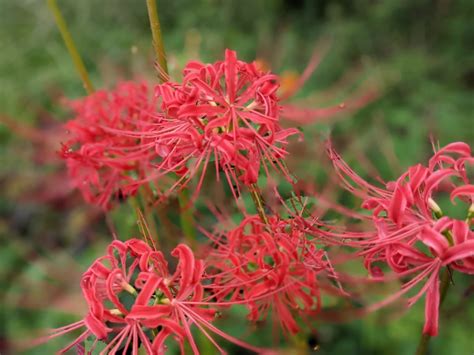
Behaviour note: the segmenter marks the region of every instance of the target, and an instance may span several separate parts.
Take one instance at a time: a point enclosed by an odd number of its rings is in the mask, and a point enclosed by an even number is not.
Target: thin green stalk
[[[265,212],[264,201],[259,189],[257,185],[253,184],[248,186],[252,199],[262,222],[268,226],[269,222]]]
[[[153,44],[157,61],[159,68],[159,78],[162,83],[168,81],[169,76],[165,50],[162,37],[161,30],[156,2],[156,0],[146,0],[150,24],[153,40]],[[180,207],[180,221],[182,229],[186,239],[192,248],[194,247],[196,242],[196,233],[192,207],[189,202],[189,193],[187,189],[183,189],[178,194],[178,200]]]
[[[447,267],[446,267],[441,277],[440,290],[440,302],[439,307],[440,309],[446,297],[447,292],[451,283],[451,270]],[[423,355],[427,354],[429,342],[432,336],[428,334],[422,334],[416,351],[416,355]]]
[[[145,184],[142,189],[138,189],[141,196],[145,214],[145,220],[150,228],[148,229],[152,237],[156,243],[156,247],[160,245],[159,235],[158,232],[158,228],[152,212],[152,209],[150,208],[153,197],[153,193],[149,186]]]
[[[185,237],[190,247],[195,248],[196,244],[196,232],[194,224],[194,220],[192,207],[190,203],[189,196],[189,191],[186,189],[181,190],[178,195],[178,200],[180,208],[180,223]]]
[[[89,78],[86,68],[82,59],[79,53],[71,35],[68,29],[67,24],[57,4],[56,0],[47,0],[48,5],[55,18],[56,24],[60,32],[64,42],[67,48],[72,59],[74,65],[82,81],[84,87],[87,93],[90,94],[94,92],[94,88],[92,83]]]
[[[165,82],[168,81],[168,69],[165,51],[161,33],[161,28],[159,20],[157,7],[156,0],[146,0],[151,30],[153,39],[153,44],[157,61],[159,68],[159,77],[161,82]]]
[[[146,208],[142,207],[139,200],[137,196],[130,196],[128,199],[130,205],[135,211],[137,218],[137,223],[140,231],[142,235],[148,243],[148,238],[151,238],[151,246],[155,248],[159,245],[159,239],[158,230],[155,221],[153,220],[153,216]],[[142,204],[146,206],[146,198],[143,193],[141,189],[139,190]],[[143,209],[144,213],[141,213]]]

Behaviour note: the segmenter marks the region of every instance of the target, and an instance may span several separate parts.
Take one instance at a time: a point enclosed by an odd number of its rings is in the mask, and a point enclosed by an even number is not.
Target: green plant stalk
[[[153,246],[159,246],[159,239],[158,230],[152,216],[149,212],[144,206],[146,206],[146,197],[140,188],[139,192],[141,199],[142,204],[137,196],[130,196],[128,199],[130,205],[135,212],[137,218],[137,222],[140,232],[146,241],[148,242],[148,238],[152,238]],[[144,214],[140,211],[144,210]]]
[[[194,225],[193,209],[190,203],[189,196],[189,190],[183,188],[178,194],[178,199],[180,210],[180,223],[185,237],[190,247],[193,249],[196,247],[196,231]]]
[[[146,0],[150,24],[153,40],[153,44],[157,61],[159,68],[159,78],[162,83],[168,81],[168,69],[166,57],[161,31],[156,0]],[[178,194],[178,200],[180,208],[180,223],[185,237],[188,243],[191,247],[195,247],[196,241],[196,237],[195,226],[192,207],[189,202],[189,193],[187,189],[182,189]]]
[[[264,224],[268,225],[269,223],[268,219],[265,212],[265,206],[263,198],[257,185],[256,184],[252,184],[248,186],[249,190],[253,201],[258,213],[260,218]]]
[[[71,57],[74,65],[82,81],[84,87],[87,93],[90,94],[94,92],[94,88],[92,83],[89,78],[87,70],[74,42],[71,34],[69,30],[66,22],[57,4],[56,0],[47,0],[48,5],[55,18],[56,24],[58,28]]]
[[[143,209],[145,213],[145,219],[147,223],[150,228],[148,228],[152,237],[156,243],[156,246],[159,247],[160,243],[159,237],[158,230],[155,220],[150,208],[152,199],[153,197],[153,193],[148,185],[145,184],[142,189],[138,189],[141,196],[143,205]]]
[[[159,20],[157,7],[156,0],[146,0],[151,30],[153,39],[153,45],[159,68],[159,77],[161,82],[166,82],[168,79],[168,69],[165,51],[161,33],[161,28]]]

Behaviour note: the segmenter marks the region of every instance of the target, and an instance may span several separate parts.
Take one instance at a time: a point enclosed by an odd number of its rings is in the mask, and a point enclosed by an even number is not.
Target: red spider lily
[[[82,278],[81,286],[90,311],[83,320],[55,330],[46,340],[80,328],[87,328],[82,334],[58,353],[64,353],[74,347],[82,347],[82,343],[88,338],[93,338],[92,350],[101,342],[106,344],[100,354],[126,353],[130,349],[133,355],[138,354],[140,345],[150,354],[164,354],[166,350],[165,342],[170,336],[176,340],[183,354],[186,339],[195,354],[200,354],[191,332],[191,325],[195,325],[218,349],[221,353],[225,353],[210,335],[209,330],[232,342],[255,351],[260,350],[226,334],[211,324],[216,312],[215,305],[209,302],[203,302],[205,288],[202,283],[204,268],[204,261],[195,259],[190,248],[180,243],[171,254],[179,259],[176,270],[173,274],[169,273],[167,263],[162,253],[151,248],[143,240],[131,239],[125,242],[115,241],[108,246],[106,255],[96,260]]]
[[[271,310],[273,315],[274,325],[278,324],[286,332],[295,334],[300,330],[294,314],[304,317],[316,314],[320,308],[320,283],[318,279],[321,273],[325,272],[335,277],[324,250],[318,248],[308,239],[303,230],[291,221],[282,220],[272,216],[267,227],[258,216],[249,216],[236,228],[222,236],[212,237],[218,248],[211,254],[210,263],[215,269],[213,279],[214,297],[223,304],[243,303],[249,308],[249,320],[255,321],[265,319]]]
[[[470,231],[467,223],[463,221],[442,217],[431,227],[425,226],[418,235],[418,239],[429,248],[430,254],[421,252],[416,245],[411,245],[400,243],[395,243],[388,246],[377,257],[366,261],[372,263],[385,259],[386,263],[401,276],[405,277],[416,274],[412,279],[404,284],[401,290],[383,301],[369,307],[369,310],[375,310],[391,302],[409,291],[425,279],[427,280],[417,294],[409,299],[408,306],[413,304],[426,292],[424,333],[434,336],[438,334],[438,319],[440,299],[440,290],[439,273],[442,267],[447,267],[468,274],[474,274],[474,232]]]
[[[70,177],[73,183],[81,192],[87,202],[98,205],[105,209],[111,208],[111,199],[125,197],[136,193],[137,181],[145,175],[156,155],[153,148],[155,143],[139,135],[124,134],[128,132],[137,132],[149,129],[160,119],[158,113],[151,116],[149,112],[156,111],[154,101],[150,96],[150,91],[146,83],[125,82],[120,84],[112,91],[99,91],[87,97],[72,102],[71,105],[77,116],[65,125],[70,137],[63,145],[62,156],[67,162]]]
[[[110,198],[118,189],[126,195],[133,194],[137,186],[157,179],[170,172],[177,173],[180,178],[168,189],[171,191],[186,184],[194,175],[201,174],[196,190],[198,194],[210,162],[214,161],[218,180],[219,170],[223,172],[236,197],[241,183],[251,185],[257,181],[261,167],[268,173],[268,165],[282,172],[287,179],[292,180],[282,160],[287,154],[288,137],[300,133],[296,128],[284,129],[280,127],[278,98],[276,92],[279,86],[276,75],[260,71],[255,63],[246,63],[238,60],[234,51],[226,50],[226,60],[207,65],[197,62],[190,62],[184,69],[183,84],[169,82],[157,86],[154,100],[146,100],[146,95],[133,95],[146,101],[119,100],[122,106],[110,101],[106,93],[95,93],[79,105],[80,110],[78,119],[69,123],[78,138],[68,143],[64,151],[69,160],[71,174],[87,199],[106,207]],[[162,161],[152,165],[158,169],[153,173],[147,174],[150,162],[160,156]],[[161,99],[161,114],[156,114],[154,101]],[[97,106],[101,109],[100,113],[105,115],[103,122],[97,122]],[[124,115],[121,109],[130,109],[130,105],[136,110]],[[68,153],[70,148],[78,145],[81,150]],[[86,128],[82,123],[78,129],[76,121],[86,122]],[[121,97],[121,90],[111,94]]]
[[[448,191],[452,200],[459,198],[465,199],[472,205],[474,190],[466,171],[466,163],[474,162],[469,145],[459,142],[450,144],[436,152],[430,160],[428,168],[419,164],[410,168],[398,180],[386,184],[386,188],[377,187],[367,182],[358,175],[330,147],[329,152],[338,173],[347,189],[355,195],[364,199],[363,207],[372,211],[372,219],[375,232],[359,233],[328,231],[326,236],[343,244],[359,248],[359,254],[364,257],[365,265],[371,274],[379,279],[383,279],[380,268],[376,264],[385,264],[400,277],[412,277],[403,285],[401,290],[385,300],[368,308],[374,310],[395,300],[426,279],[424,286],[409,301],[410,306],[426,293],[425,326],[423,332],[435,336],[438,330],[439,287],[439,271],[443,266],[469,274],[474,272],[472,261],[474,254],[473,234],[469,227],[472,217],[469,212],[465,221],[443,217],[443,213],[435,201],[437,192],[441,190]],[[419,247],[423,244],[429,248],[429,254]]]
[[[156,87],[156,95],[161,98],[161,108],[166,116],[159,124],[155,133],[157,150],[163,158],[161,170],[179,172],[182,176],[174,186],[183,185],[201,170],[201,176],[196,191],[198,192],[210,162],[214,161],[217,177],[219,171],[223,171],[230,186],[239,186],[239,182],[249,186],[257,181],[262,164],[268,173],[267,163],[283,173],[287,179],[292,180],[281,160],[288,154],[285,148],[288,143],[287,137],[298,134],[297,128],[284,129],[280,127],[280,109],[276,92],[279,86],[276,75],[264,72],[258,69],[256,63],[246,63],[238,60],[234,51],[226,50],[225,60],[210,64],[195,62],[188,63],[183,72],[183,84],[167,83]]]
[[[401,239],[405,239],[416,234],[425,224],[432,225],[436,220],[441,212],[435,201],[435,194],[441,190],[449,192],[453,201],[457,197],[465,199],[472,204],[472,187],[467,176],[465,164],[473,160],[468,144],[463,143],[453,143],[438,151],[430,161],[429,168],[419,164],[411,167],[394,182],[387,183],[386,188],[378,187],[367,182],[351,169],[331,147],[329,150],[329,154],[344,185],[350,192],[364,200],[362,207],[372,211],[372,217],[377,226],[383,225],[386,231],[390,232],[394,231],[398,232]],[[396,237],[391,233],[388,242],[395,242]],[[451,157],[448,153],[462,154],[456,158]],[[450,166],[443,166],[446,162],[450,162]]]

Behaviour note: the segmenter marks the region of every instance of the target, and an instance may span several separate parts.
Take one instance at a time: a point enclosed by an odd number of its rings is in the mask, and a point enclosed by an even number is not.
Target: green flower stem
[[[268,226],[269,222],[265,212],[265,206],[263,198],[257,185],[256,184],[252,184],[248,186],[252,199],[262,222]]]
[[[153,44],[157,61],[159,68],[159,78],[162,83],[168,81],[169,76],[165,50],[162,37],[161,30],[156,2],[156,0],[146,0],[150,24],[153,40]],[[195,247],[196,239],[196,233],[192,207],[189,202],[189,193],[187,189],[183,189],[178,194],[178,200],[180,207],[180,222],[185,237],[188,243],[191,247]]]
[[[151,207],[153,198],[153,193],[150,187],[146,183],[142,189],[138,189],[141,196],[145,216],[145,220],[150,228],[146,228],[150,231],[151,236],[156,243],[156,247],[159,247],[160,243],[157,225],[153,215]]]
[[[56,24],[60,32],[64,42],[68,50],[74,65],[82,81],[84,87],[88,94],[94,93],[94,88],[92,83],[89,78],[86,68],[82,59],[78,51],[71,35],[68,29],[67,24],[57,4],[56,0],[47,0],[48,5],[55,18]]]
[[[159,238],[157,226],[149,207],[147,207],[147,199],[145,194],[143,190],[139,188],[139,194],[141,198],[141,202],[136,196],[130,196],[128,200],[131,206],[135,211],[137,219],[137,223],[140,231],[146,242],[148,237],[152,238],[153,247],[158,247],[160,243],[159,242]],[[144,214],[140,211],[144,210]]]
[[[178,200],[180,208],[180,223],[185,237],[190,247],[193,249],[196,247],[196,233],[193,214],[193,210],[189,198],[189,190],[183,188],[178,194]]]
[[[159,68],[159,77],[161,82],[166,82],[168,79],[168,69],[165,51],[161,33],[161,28],[159,20],[157,7],[156,0],[146,0],[151,30],[153,39],[153,44],[157,61]]]

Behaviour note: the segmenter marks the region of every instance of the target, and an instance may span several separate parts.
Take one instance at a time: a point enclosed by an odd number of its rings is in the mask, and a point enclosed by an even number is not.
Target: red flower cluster
[[[105,209],[111,208],[111,200],[124,198],[135,193],[138,181],[147,175],[153,161],[157,155],[154,150],[154,141],[135,132],[139,132],[150,129],[159,118],[150,88],[144,83],[125,82],[120,84],[112,91],[99,91],[82,99],[71,102],[70,106],[76,112],[76,117],[64,125],[70,137],[63,145],[61,155],[66,160],[71,181],[81,192],[87,202],[98,205]]]
[[[210,257],[210,264],[214,269],[213,281],[214,295],[222,304],[245,304],[249,310],[249,320],[256,321],[264,319],[272,312],[274,324],[278,324],[286,332],[296,334],[300,329],[295,318],[295,313],[302,317],[315,315],[320,309],[320,282],[319,277],[323,272],[330,277],[336,278],[324,250],[318,248],[307,236],[302,228],[293,221],[273,217],[269,218],[269,225],[265,225],[258,216],[249,216],[236,228],[222,236],[213,236],[216,247]]]
[[[135,355],[141,345],[150,354],[164,354],[166,350],[165,341],[170,336],[175,339],[184,354],[184,344],[187,340],[195,354],[200,354],[190,328],[193,324],[222,352],[222,350],[208,333],[211,331],[237,344],[256,351],[257,349],[222,332],[211,324],[216,312],[215,305],[205,301],[204,270],[204,262],[195,258],[190,248],[182,244],[178,245],[171,254],[178,259],[178,264],[174,273],[170,275],[167,263],[162,253],[154,250],[141,240],[130,239],[125,242],[115,241],[108,246],[106,255],[96,260],[82,278],[81,286],[90,311],[83,320],[56,330],[49,338],[58,336],[73,330],[85,327],[86,329],[77,339],[59,352],[64,353],[75,346],[81,349],[83,341],[90,337],[94,338],[93,349],[101,342],[106,344],[101,353],[115,354],[119,351],[125,353],[129,350]]]
[[[280,160],[286,156],[287,137],[298,134],[298,129],[281,129],[280,124],[280,110],[276,93],[279,86],[277,76],[260,70],[255,63],[246,63],[238,60],[234,51],[226,50],[225,60],[210,64],[190,61],[183,70],[183,84],[167,83],[157,86],[156,93],[161,99],[161,108],[164,113],[164,118],[158,126],[156,133],[157,149],[163,159],[161,166],[162,170],[179,172],[182,176],[178,183],[183,185],[196,174],[201,173],[197,189],[198,192],[210,162],[214,161],[217,178],[219,180],[219,171],[223,172],[230,186],[249,185],[257,181],[262,163],[268,173],[266,163],[283,172],[289,180],[289,174]]]
[[[346,187],[354,194],[364,199],[363,207],[372,211],[372,219],[376,232],[364,234],[358,233],[345,233],[342,237],[350,242],[344,242],[360,249],[360,253],[364,258],[366,267],[373,276],[383,278],[383,273],[379,265],[386,265],[401,277],[411,277],[409,281],[405,282],[400,291],[383,301],[369,308],[374,310],[398,298],[426,279],[425,283],[416,295],[410,298],[409,305],[415,302],[426,292],[425,326],[424,333],[436,336],[438,329],[438,311],[440,299],[439,271],[443,266],[469,274],[474,274],[474,233],[470,229],[474,216],[474,186],[470,181],[466,166],[474,163],[470,147],[464,143],[458,142],[450,144],[436,152],[426,167],[420,164],[409,168],[397,181],[386,184],[386,188],[377,187],[365,181],[359,176],[330,148],[330,155],[336,168]],[[468,211],[465,221],[444,216],[443,212],[435,201],[437,193],[449,193],[452,201],[458,198],[468,203]]]

